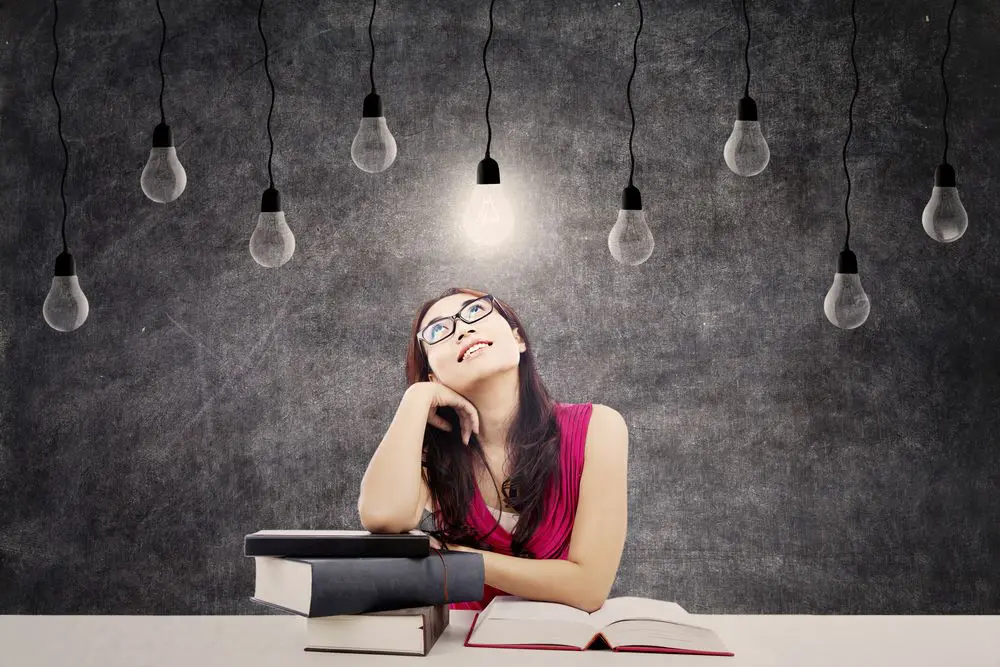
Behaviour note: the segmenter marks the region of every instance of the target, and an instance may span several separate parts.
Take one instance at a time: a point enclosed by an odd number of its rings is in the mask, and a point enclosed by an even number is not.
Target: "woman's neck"
[[[509,429],[515,418],[519,396],[519,368],[515,367],[507,371],[492,375],[466,390],[463,394],[475,407],[479,416],[479,429],[478,439],[486,451],[503,451],[507,445]]]

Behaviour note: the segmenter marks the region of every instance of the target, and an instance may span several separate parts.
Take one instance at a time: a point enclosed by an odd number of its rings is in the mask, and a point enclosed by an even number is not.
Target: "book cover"
[[[483,557],[478,552],[436,552],[424,558],[312,558],[255,556],[256,571],[254,596],[250,600],[288,612],[309,617],[357,614],[451,603],[481,600],[484,592],[485,576]]]
[[[412,530],[406,533],[373,533],[362,530],[260,530],[244,536],[244,556],[338,557],[347,558],[376,557],[424,557],[430,555],[430,537],[422,531]]]

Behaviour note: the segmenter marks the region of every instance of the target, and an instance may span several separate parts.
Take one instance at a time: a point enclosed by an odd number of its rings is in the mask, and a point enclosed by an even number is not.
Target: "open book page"
[[[589,618],[587,612],[571,606],[559,603],[529,600],[518,596],[504,596],[498,595],[490,601],[482,615],[490,620],[499,619],[540,620],[560,620],[581,623],[589,625]]]
[[[623,620],[644,619],[683,624],[694,624],[690,616],[678,603],[647,598],[626,596],[606,600],[602,607],[589,615],[591,624],[596,630]]]

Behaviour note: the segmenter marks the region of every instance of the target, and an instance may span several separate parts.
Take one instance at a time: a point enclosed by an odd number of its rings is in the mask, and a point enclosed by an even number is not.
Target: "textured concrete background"
[[[751,86],[773,156],[766,172],[750,180],[730,174],[721,156],[743,87],[743,28],[738,1],[647,2],[634,84],[636,177],[657,243],[651,258],[638,268],[616,265],[605,245],[628,174],[629,116],[625,99],[637,13],[631,2],[496,2],[491,62],[493,150],[517,213],[517,238],[496,255],[468,248],[454,228],[484,151],[486,86],[481,64],[488,3],[445,0],[381,3],[375,21],[376,81],[400,154],[391,170],[373,177],[353,167],[349,152],[368,85],[367,2],[268,2],[264,19],[276,89],[274,174],[298,248],[290,263],[274,271],[255,265],[247,249],[267,178],[267,86],[253,0],[162,2],[168,25],[165,107],[189,180],[184,195],[167,207],[145,200],[138,183],[158,115],[160,22],[153,1],[61,2],[58,88],[69,155],[67,235],[91,309],[88,322],[70,335],[49,329],[41,313],[59,244],[61,152],[50,85],[52,6],[44,1],[0,4],[0,241],[0,509],[0,613],[271,613],[251,603],[253,562],[242,557],[242,536],[260,528],[359,528],[355,505],[360,479],[401,398],[408,328],[418,303],[452,284],[488,289],[513,304],[533,338],[542,376],[557,400],[611,404],[630,424],[630,526],[614,595],[658,596],[703,613],[1000,613],[1000,436],[1000,252],[994,232],[999,219],[1000,3],[962,0],[954,19],[949,72],[951,151],[971,225],[962,240],[947,247],[929,240],[919,224],[942,148],[940,62],[949,2],[858,2],[860,82],[849,161],[853,182],[851,239],[873,310],[862,328],[846,332],[829,325],[821,310],[844,234],[842,150],[852,89],[850,2],[752,2]]]

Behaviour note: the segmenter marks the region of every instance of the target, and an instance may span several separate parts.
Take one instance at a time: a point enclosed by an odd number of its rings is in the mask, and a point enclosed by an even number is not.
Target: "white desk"
[[[304,618],[296,616],[36,616],[0,615],[0,666],[11,667],[291,667],[418,665],[460,667],[608,666],[733,667],[893,667],[1000,667],[1000,616],[899,616],[691,615],[717,631],[736,657],[647,654],[617,654],[606,651],[565,651],[475,648],[462,646],[473,612],[452,610],[450,625],[427,657],[305,652],[304,645]]]

